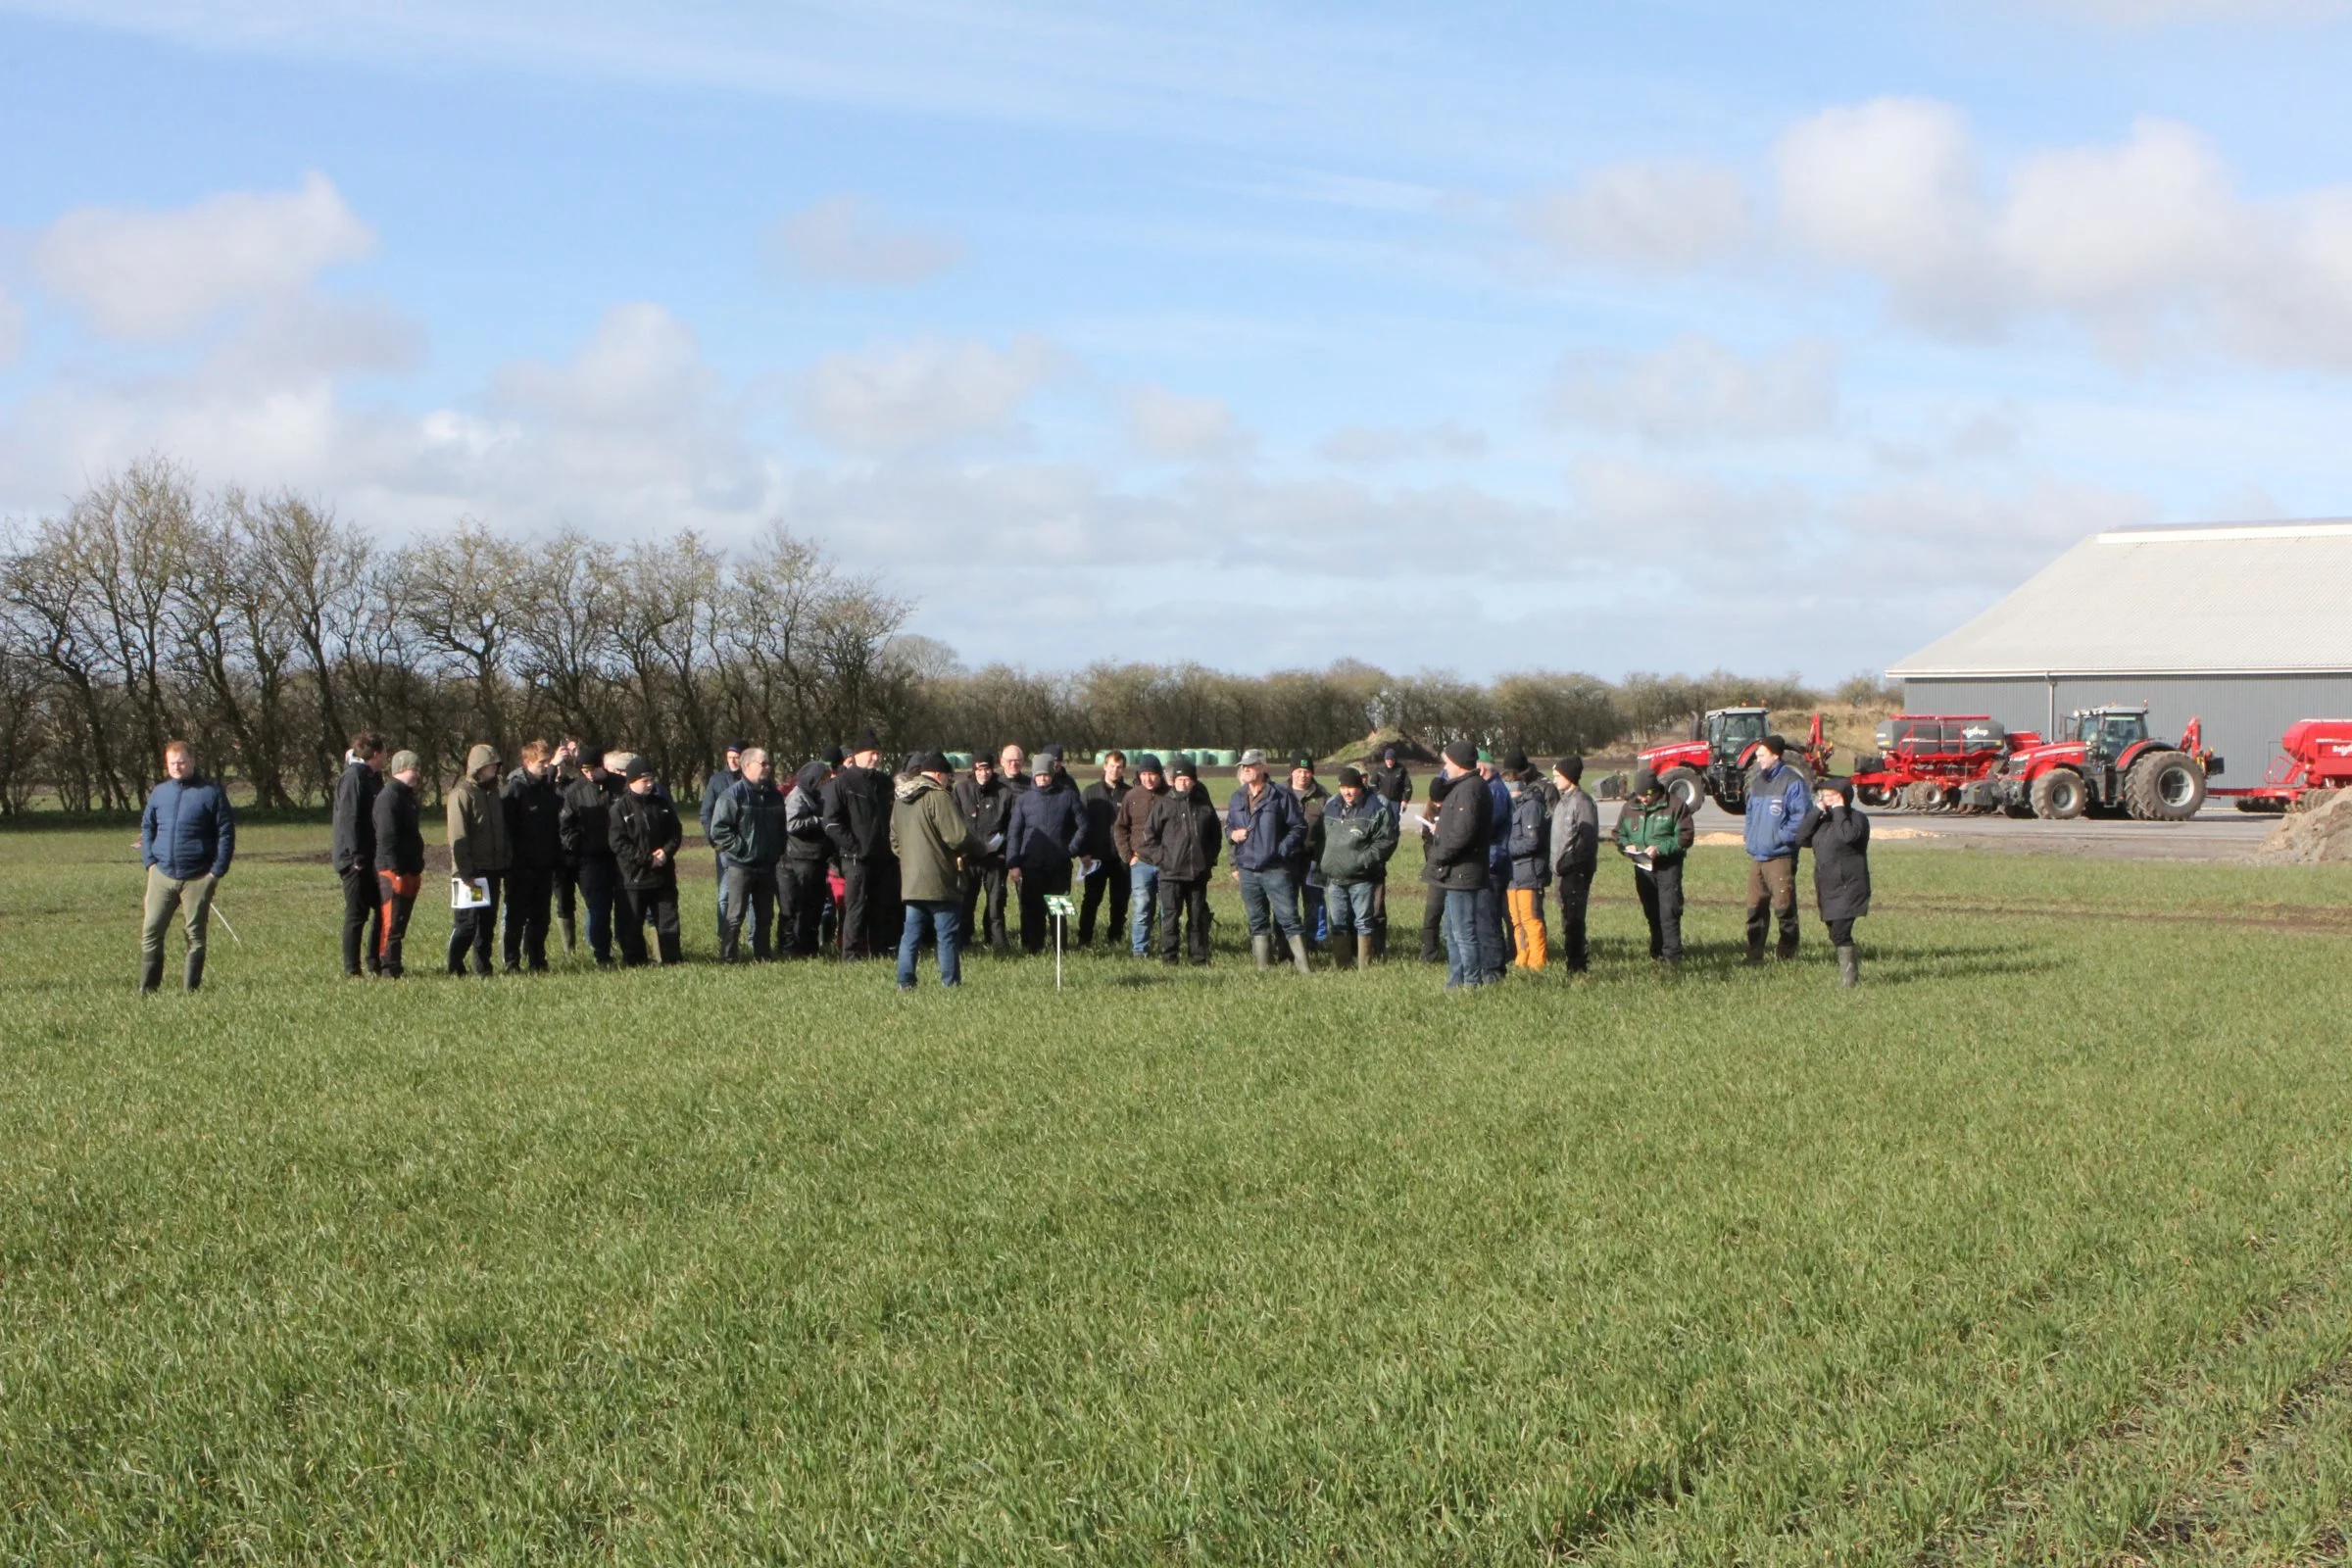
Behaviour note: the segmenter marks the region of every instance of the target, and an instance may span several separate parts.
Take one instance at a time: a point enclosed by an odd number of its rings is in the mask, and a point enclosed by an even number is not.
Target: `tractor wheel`
[[[2087,803],[2087,790],[2081,775],[2067,768],[2054,768],[2032,783],[2031,797],[2034,815],[2045,820],[2074,820],[2082,815]]]
[[[1856,795],[1860,805],[1877,809],[1890,808],[1898,798],[1883,786],[1875,785],[1856,785]]]
[[[2178,751],[2161,751],[2149,754],[2134,764],[2124,781],[2124,801],[2132,816],[2142,820],[2179,821],[2194,816],[2205,801],[2206,781],[2203,769],[2187,755]]]
[[[1706,801],[1707,795],[1703,779],[1699,773],[1688,767],[1677,766],[1669,769],[1660,778],[1659,782],[1664,791],[1682,803],[1689,810],[1695,812]]]
[[[1903,788],[1903,805],[1907,810],[1926,812],[1937,809],[1941,803],[1941,792],[1935,783],[1924,781],[1914,781]]]

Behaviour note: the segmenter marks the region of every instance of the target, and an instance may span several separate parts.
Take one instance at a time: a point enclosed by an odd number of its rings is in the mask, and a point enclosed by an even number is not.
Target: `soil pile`
[[[2352,790],[2338,791],[2326,804],[2310,811],[2291,814],[2253,852],[2252,858],[2265,863],[2313,863],[2352,861]]]

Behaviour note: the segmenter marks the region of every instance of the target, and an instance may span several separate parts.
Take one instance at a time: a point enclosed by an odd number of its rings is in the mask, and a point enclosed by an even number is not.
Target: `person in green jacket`
[[[1340,769],[1338,795],[1325,800],[1320,817],[1321,843],[1318,865],[1330,921],[1330,940],[1336,967],[1370,968],[1372,960],[1377,890],[1382,884],[1386,862],[1396,847],[1398,826],[1386,802],[1369,789],[1359,769],[1349,766]]]
[[[1612,838],[1621,853],[1634,862],[1637,891],[1649,930],[1650,957],[1678,967],[1683,948],[1680,923],[1684,904],[1682,878],[1685,858],[1695,839],[1690,810],[1671,793],[1662,789],[1653,770],[1643,767],[1635,774],[1631,793],[1621,808]]]
[[[973,839],[969,820],[950,790],[954,772],[943,754],[932,750],[915,759],[910,775],[895,784],[889,826],[891,849],[898,861],[904,910],[897,978],[902,993],[915,990],[917,954],[927,934],[935,937],[941,985],[953,988],[960,984],[962,862],[985,852]]]

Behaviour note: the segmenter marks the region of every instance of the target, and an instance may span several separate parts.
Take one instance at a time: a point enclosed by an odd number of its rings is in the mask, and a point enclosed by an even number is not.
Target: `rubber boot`
[[[1303,975],[1313,973],[1309,959],[1307,939],[1302,935],[1288,939],[1288,944],[1292,957],[1298,972]]]
[[[1388,921],[1386,915],[1376,916],[1373,922],[1368,945],[1370,957],[1385,958],[1387,951],[1388,929]],[[1359,948],[1359,953],[1365,950]]]
[[[1251,937],[1251,948],[1256,968],[1263,971],[1271,966],[1273,938],[1269,935],[1257,935]]]
[[[1775,956],[1778,960],[1785,961],[1792,959],[1798,955],[1798,937],[1795,931],[1791,930],[1781,933],[1776,949]]]
[[[1366,941],[1359,937],[1354,950],[1355,966],[1359,972],[1368,970],[1372,967],[1377,941]]]
[[[1329,948],[1335,968],[1344,969],[1354,966],[1361,939],[1357,935],[1334,932],[1329,939]]]
[[[1838,971],[1838,982],[1841,988],[1854,988],[1859,982],[1858,950],[1850,944],[1836,948]]]
[[[1760,966],[1765,960],[1765,945],[1761,938],[1750,938],[1742,962],[1744,966]]]
[[[190,993],[198,991],[202,982],[206,956],[204,953],[191,953],[186,959],[184,981],[185,990]]]

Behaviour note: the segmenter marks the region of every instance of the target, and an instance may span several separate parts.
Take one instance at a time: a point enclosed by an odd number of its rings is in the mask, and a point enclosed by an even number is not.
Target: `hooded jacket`
[[[503,805],[491,787],[480,783],[474,775],[498,760],[495,751],[486,744],[477,744],[468,751],[466,776],[453,788],[446,802],[447,836],[455,874],[468,879],[505,873],[512,864],[512,851]]]
[[[1034,869],[1058,870],[1076,857],[1087,853],[1088,816],[1077,789],[1065,772],[1056,771],[1047,787],[1033,787],[1016,798],[1010,810],[1004,851],[1008,865]]]
[[[1125,792],[1120,801],[1112,824],[1112,852],[1122,864],[1140,860],[1146,864],[1155,864],[1145,853],[1144,828],[1152,810],[1169,789],[1164,781],[1155,788],[1139,783]]]
[[[1803,843],[1814,851],[1816,893],[1823,921],[1859,918],[1869,912],[1871,886],[1868,858],[1869,820],[1865,813],[1850,805],[1810,813],[1803,825]]]
[[[1518,890],[1541,889],[1549,885],[1552,873],[1550,850],[1550,808],[1544,794],[1533,782],[1524,782],[1509,794],[1510,803],[1508,846],[1511,888]]]
[[[617,781],[612,774],[600,779],[583,770],[563,790],[559,815],[559,835],[566,859],[574,864],[584,860],[610,860],[612,856],[610,833],[612,802],[617,791]]]
[[[710,813],[708,834],[710,843],[726,864],[761,872],[771,871],[784,852],[786,840],[786,796],[764,777],[757,782],[741,778],[720,793]]]
[[[1115,859],[1124,865],[1126,858],[1118,853],[1115,836],[1115,824],[1125,798],[1136,789],[1133,780],[1123,780],[1115,787],[1102,779],[1087,785],[1082,792],[1082,800],[1088,818],[1085,854],[1105,862]]]
[[[1261,796],[1253,803],[1247,785],[1238,788],[1230,799],[1225,815],[1227,832],[1246,830],[1248,836],[1234,845],[1234,865],[1247,873],[1285,868],[1305,848],[1306,828],[1298,800],[1287,787],[1267,781]]]
[[[1563,876],[1578,872],[1591,873],[1597,864],[1598,822],[1596,806],[1592,796],[1580,788],[1562,792],[1551,815],[1551,851],[1555,872]]]
[[[546,768],[534,779],[527,768],[518,767],[508,776],[502,791],[502,803],[514,868],[554,869],[563,863],[564,854],[562,833],[563,795],[557,787],[554,769]]]
[[[142,812],[140,840],[141,863],[176,880],[226,875],[233,858],[235,833],[234,816],[224,790],[219,783],[192,770],[186,779],[166,779],[156,787]]]
[[[824,791],[827,780],[827,766],[822,760],[810,760],[800,769],[785,800],[785,861],[806,867],[824,864],[833,854],[833,845],[824,820]]]
[[[1452,780],[1445,795],[1428,851],[1430,865],[1435,869],[1431,880],[1446,891],[1475,891],[1488,885],[1488,855],[1493,834],[1493,801],[1482,780],[1473,772]]]
[[[902,898],[908,902],[955,902],[961,898],[959,862],[975,849],[970,823],[951,791],[927,775],[918,774],[896,783],[890,826],[891,847],[900,863]]]
[[[374,868],[373,806],[382,786],[381,775],[364,760],[351,760],[338,780],[334,796],[329,862],[339,876],[355,869],[371,873]]]
[[[1147,862],[1157,866],[1163,881],[1204,881],[1216,866],[1226,842],[1221,817],[1206,790],[1196,781],[1185,788],[1172,785],[1155,799],[1145,820],[1139,851]]]
[[[1323,842],[1318,863],[1322,878],[1328,885],[1341,886],[1380,880],[1387,860],[1396,847],[1398,827],[1388,803],[1367,787],[1351,808],[1343,793],[1330,797],[1321,816]]]
[[[610,840],[622,887],[636,892],[676,889],[675,858],[683,839],[680,824],[672,805],[658,794],[639,795],[624,788],[611,805]],[[653,852],[658,849],[667,852],[660,864],[653,862]]]
[[[880,770],[846,763],[822,790],[824,828],[843,863],[857,862],[877,863],[888,858],[892,789],[891,777]]]
[[[1811,787],[1802,774],[1783,761],[1768,773],[1759,769],[1751,780],[1746,802],[1743,842],[1750,858],[1758,861],[1794,858],[1799,849],[1806,816],[1811,808]]]
[[[375,870],[402,876],[417,876],[423,872],[425,860],[418,801],[415,789],[397,777],[386,776],[372,808]]]

